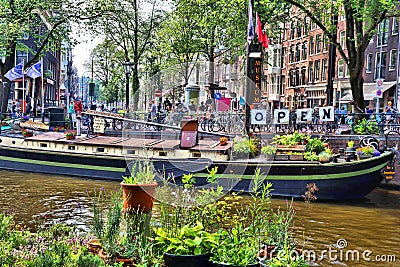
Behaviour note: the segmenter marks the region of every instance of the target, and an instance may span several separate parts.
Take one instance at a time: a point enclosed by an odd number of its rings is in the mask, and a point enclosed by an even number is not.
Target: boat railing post
[[[77,116],[76,119],[77,135],[78,136],[82,135],[81,134],[81,116]]]

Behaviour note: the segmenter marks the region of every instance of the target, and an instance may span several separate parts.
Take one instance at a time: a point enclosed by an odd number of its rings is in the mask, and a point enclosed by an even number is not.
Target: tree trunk
[[[14,67],[15,49],[16,45],[15,43],[13,44],[8,44],[10,53],[5,59],[5,63],[2,66],[1,72],[3,79],[3,84],[2,88],[0,92],[0,108],[2,113],[7,113],[8,101],[10,95],[11,87],[12,82],[8,80],[9,79],[4,79],[4,74],[6,74],[10,69]],[[7,81],[5,85],[4,87],[4,81],[6,80]]]
[[[363,89],[364,80],[361,71],[357,69],[354,70],[354,71],[350,73],[350,83],[352,91],[353,99],[356,106],[356,111],[357,113],[364,112],[365,108]]]

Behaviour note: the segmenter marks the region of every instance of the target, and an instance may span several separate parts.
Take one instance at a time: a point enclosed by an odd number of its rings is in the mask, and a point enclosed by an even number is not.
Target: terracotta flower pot
[[[99,254],[100,250],[101,250],[102,246],[99,239],[92,239],[88,241],[87,245],[89,252],[90,252],[95,255],[98,254]]]
[[[66,140],[69,140],[76,139],[76,136],[74,135],[66,135]]]
[[[116,258],[115,261],[117,263],[123,263],[123,265],[121,266],[125,267],[134,266],[133,264],[133,260],[128,258]],[[109,257],[104,250],[105,249],[101,249],[98,254],[101,259],[102,259],[105,264],[109,263]]]
[[[155,189],[158,185],[157,183],[151,184],[145,184],[141,185],[133,184],[126,184],[122,182],[120,184],[122,188],[123,193],[124,205],[124,211],[133,211],[150,212],[152,209]]]

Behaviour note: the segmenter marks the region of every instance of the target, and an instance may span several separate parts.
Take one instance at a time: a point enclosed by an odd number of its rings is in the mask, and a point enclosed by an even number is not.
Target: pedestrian
[[[194,101],[191,101],[191,103],[188,107],[189,111],[192,113],[194,113],[196,110],[196,104],[195,106]]]
[[[82,110],[83,110],[82,103],[80,99],[77,99],[74,104],[74,109],[77,116],[81,116]]]
[[[202,112],[206,111],[206,106],[205,106],[203,101],[202,101],[198,109],[201,113]]]
[[[340,117],[340,122],[341,124],[345,124],[345,119],[347,114],[347,110],[346,110],[345,106],[342,106],[340,113],[341,114]]]
[[[371,116],[374,112],[369,105],[368,107],[367,105],[366,110],[366,118],[369,119],[371,118]]]
[[[151,100],[150,105],[150,117],[151,121],[154,121],[156,117],[157,111],[157,107],[156,102],[155,100]]]

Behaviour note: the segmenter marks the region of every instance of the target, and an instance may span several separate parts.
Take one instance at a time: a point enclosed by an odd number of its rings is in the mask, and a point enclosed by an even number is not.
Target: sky
[[[73,26],[73,38],[77,38],[76,39],[81,42],[72,49],[73,65],[77,68],[79,77],[80,76],[86,76],[90,74],[90,69],[85,69],[85,67],[83,66],[85,62],[90,62],[90,53],[93,48],[98,44],[101,42],[100,38],[94,38],[93,36],[87,35],[83,35],[81,34],[78,38],[78,34],[77,31],[75,31]]]

